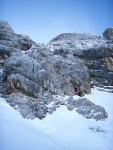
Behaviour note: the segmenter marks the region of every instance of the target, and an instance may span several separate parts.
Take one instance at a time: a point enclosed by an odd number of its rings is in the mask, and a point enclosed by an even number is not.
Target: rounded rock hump
[[[103,37],[108,39],[109,40],[113,40],[113,28],[107,28],[103,33]]]
[[[106,42],[101,36],[97,36],[93,34],[89,33],[63,33],[59,35],[51,40],[49,43],[51,45],[55,48],[53,49],[62,49],[60,48],[67,49],[71,49],[72,52],[73,50],[77,52],[78,54],[78,49],[80,53],[80,50],[85,50],[96,47],[102,46]]]

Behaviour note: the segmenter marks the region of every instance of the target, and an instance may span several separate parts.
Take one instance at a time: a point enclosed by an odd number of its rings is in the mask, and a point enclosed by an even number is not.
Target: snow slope
[[[113,100],[113,93],[103,92],[105,91],[99,91],[95,89],[92,89],[92,93],[84,96],[88,98],[96,104],[99,105],[103,106],[106,110],[108,114],[108,118],[104,121],[96,121],[93,119],[87,119],[75,112],[75,110],[71,111],[67,110],[66,106],[63,106],[57,109],[55,113],[51,115],[48,114],[47,117],[42,120],[37,119],[31,120],[29,120],[22,118],[20,114],[6,103],[4,99],[0,98],[0,150],[43,150],[47,149],[52,150],[103,150],[113,150],[113,141],[112,143],[113,135]]]
[[[47,149],[51,150],[55,149],[56,150],[61,150],[65,148],[64,146],[54,139],[47,134],[42,132],[37,128],[33,128],[35,127],[29,122],[29,120],[22,118],[22,117],[17,111],[12,109],[1,97],[0,102],[0,150],[39,150],[47,150]]]

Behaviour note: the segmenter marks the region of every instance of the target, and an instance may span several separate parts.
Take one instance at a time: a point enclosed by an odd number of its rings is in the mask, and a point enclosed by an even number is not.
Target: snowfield
[[[113,97],[113,93],[109,93],[104,91],[100,91],[96,89],[92,89],[92,93],[84,96],[93,102],[98,105],[100,105],[105,108],[105,109],[108,114],[108,118],[104,121],[96,121],[93,119],[87,119],[80,115],[74,110],[73,111],[69,111],[66,107],[67,106],[62,106],[59,108],[51,115],[48,114],[47,117],[42,120],[36,119],[32,120],[24,119],[19,113],[19,112],[10,107],[8,103],[6,103],[5,99],[1,98],[0,99],[0,150],[113,150]]]

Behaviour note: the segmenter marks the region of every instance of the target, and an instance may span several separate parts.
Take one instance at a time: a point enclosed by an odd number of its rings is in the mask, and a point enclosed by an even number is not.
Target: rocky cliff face
[[[73,100],[69,101],[68,99],[64,101],[63,97],[66,95],[69,97],[73,97],[75,95],[83,96],[85,93],[88,94],[91,92],[91,80],[97,82],[97,81],[103,85],[112,85],[113,83],[113,46],[111,38],[111,34],[104,33],[104,35],[110,36],[110,40],[89,34],[79,34],[75,33],[71,34],[62,34],[53,39],[46,47],[44,44],[38,44],[31,40],[28,36],[17,34],[13,31],[8,22],[4,21],[0,21],[0,68],[1,72],[0,77],[0,93],[5,96],[7,101],[10,105],[19,110],[24,117],[31,118],[37,117],[41,119],[45,117],[47,113],[52,113],[61,105],[65,105],[68,107],[74,107],[78,106],[77,101]],[[104,108],[97,106],[94,104],[88,105],[83,101],[88,101],[83,99],[79,102],[86,105],[86,109],[90,106],[88,114],[86,112],[85,116],[92,116],[88,118],[92,118],[99,120],[103,119],[107,117],[107,113],[105,112]],[[100,117],[95,117],[94,113],[93,115],[91,110],[95,108],[101,114]],[[83,114],[78,107],[77,112],[83,115]],[[47,105],[52,102],[54,104],[50,107]]]
[[[109,28],[108,30],[107,28],[103,34],[104,37],[97,36],[87,33],[81,33],[83,34],[77,33],[67,33],[58,35],[58,36],[50,41],[48,45],[50,47],[53,49],[55,55],[61,55],[70,54],[74,56],[76,59],[76,57],[82,60],[87,67],[88,67],[91,78],[93,84],[99,86],[108,86],[113,85],[113,28]]]
[[[1,30],[0,41],[1,45],[0,46],[1,60],[4,61],[3,79],[6,87],[2,90],[6,93],[11,94],[12,92],[20,90],[25,93],[29,95],[31,95],[37,98],[47,92],[52,94],[65,95],[73,95],[77,94],[82,96],[85,93],[90,93],[90,79],[87,68],[80,59],[76,59],[72,55],[60,56],[58,57],[45,46],[43,45],[39,45],[34,42],[28,37],[23,35],[16,35],[7,22],[2,22],[1,20]],[[28,51],[24,54],[23,51]]]

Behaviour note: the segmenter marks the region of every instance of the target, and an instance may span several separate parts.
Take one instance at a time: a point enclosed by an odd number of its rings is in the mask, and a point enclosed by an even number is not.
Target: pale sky
[[[0,0],[0,19],[2,19],[8,21],[13,28],[16,33],[24,34],[29,36],[36,42],[47,43],[53,38],[59,34],[61,33],[78,32],[89,32],[94,34],[101,35],[104,30],[109,27],[113,27],[113,0]]]

